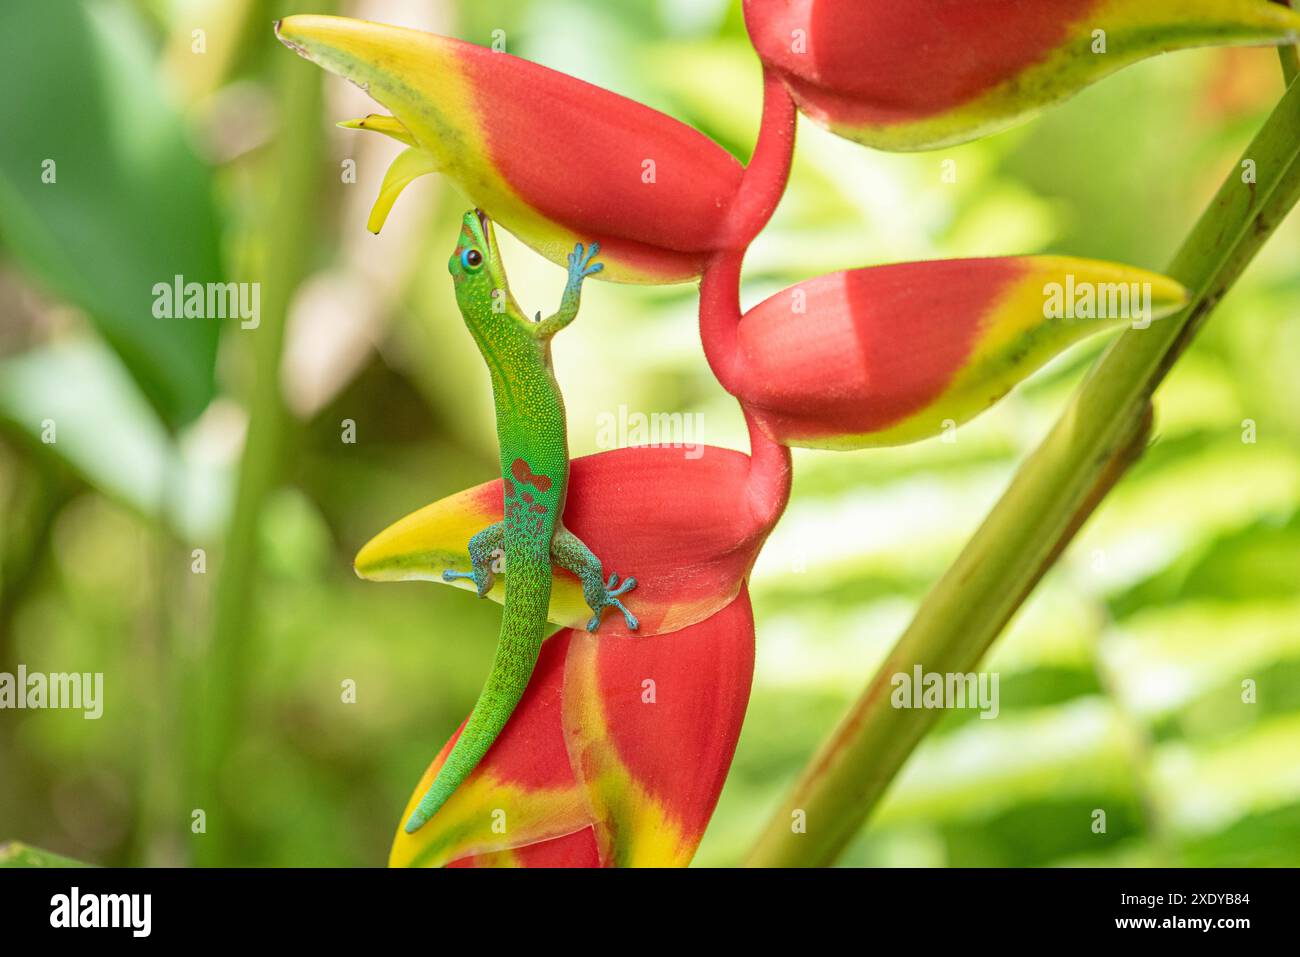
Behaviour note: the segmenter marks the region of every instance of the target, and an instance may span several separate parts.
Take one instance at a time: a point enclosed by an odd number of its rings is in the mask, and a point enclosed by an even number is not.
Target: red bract
[[[606,567],[638,578],[634,603],[641,636],[678,629],[710,617],[738,593],[767,535],[785,505],[789,478],[788,463],[776,452],[756,461],[738,452],[704,446],[698,458],[687,458],[684,449],[629,448],[573,459],[564,524],[600,556]],[[472,534],[502,518],[503,498],[500,478],[441,500],[407,516],[380,533],[358,553],[355,564],[360,577],[380,581],[422,580],[441,582],[443,570],[468,571],[467,541]],[[556,566],[549,619],[570,628],[584,623],[590,616],[577,576]],[[607,615],[599,631],[602,636],[627,636],[622,618]],[[498,602],[504,599],[504,574],[489,594]]]
[[[1084,337],[1106,329],[1156,320],[1182,306],[1187,291],[1164,276],[1112,263],[1044,256],[909,263],[861,269],[818,277],[774,295],[739,319],[737,292],[739,257],[723,257],[706,278],[700,303],[705,349],[722,384],[740,399],[768,435],[788,445],[840,449],[902,444],[938,434],[979,414],[1053,356]]]
[[[837,133],[873,147],[896,150],[932,149],[973,139],[1012,124],[1133,62],[1162,52],[1212,44],[1294,43],[1300,27],[1300,15],[1267,0],[872,0],[744,0],[745,18],[752,40],[763,61],[781,73],[804,113]]]
[[[742,167],[730,154],[698,131],[641,104],[538,64],[462,41],[413,30],[339,17],[293,16],[277,24],[278,38],[301,55],[358,84],[395,115],[352,125],[379,130],[409,144],[371,228],[378,229],[397,192],[416,176],[439,170],[453,180],[473,204],[539,252],[561,265],[576,242],[600,241],[605,269],[598,278],[629,282],[677,283],[699,277],[710,254],[728,243],[724,222],[740,186]]]

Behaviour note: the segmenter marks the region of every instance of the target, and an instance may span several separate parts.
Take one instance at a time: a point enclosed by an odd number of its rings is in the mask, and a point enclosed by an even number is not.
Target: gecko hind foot
[[[637,585],[637,581],[635,577],[628,577],[620,586],[619,581],[619,575],[616,573],[611,573],[605,587],[610,597],[617,597],[633,590]]]
[[[583,541],[566,529],[560,527],[552,542],[551,551],[554,562],[559,566],[577,575],[582,584],[583,597],[593,613],[586,627],[589,632],[594,632],[598,629],[604,610],[609,607],[613,607],[623,614],[628,630],[633,631],[639,630],[639,620],[618,599],[636,588],[637,580],[630,576],[620,585],[617,572],[604,577],[602,563]]]
[[[614,607],[623,614],[628,630],[633,631],[639,630],[639,620],[617,598],[632,591],[637,586],[637,580],[633,577],[628,577],[620,586],[618,573],[612,573],[604,586],[604,594],[594,602],[590,602],[595,613],[586,625],[588,631],[593,633],[598,629],[603,611],[606,607]]]

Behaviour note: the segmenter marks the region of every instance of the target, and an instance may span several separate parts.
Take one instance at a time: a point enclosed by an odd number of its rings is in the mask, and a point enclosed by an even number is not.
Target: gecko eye
[[[483,255],[479,250],[471,248],[465,250],[461,256],[462,265],[468,270],[472,271],[476,271],[483,265]]]

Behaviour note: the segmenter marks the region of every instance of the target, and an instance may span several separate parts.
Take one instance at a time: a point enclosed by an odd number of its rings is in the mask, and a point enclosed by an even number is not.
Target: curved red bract
[[[938,114],[968,101],[1009,80],[1050,54],[1064,39],[1072,26],[1098,7],[1098,0],[907,0],[745,0],[745,17],[754,45],[763,58],[779,68],[808,112],[823,111],[842,124],[904,121]],[[797,52],[802,30],[807,52]]]
[[[620,615],[606,615],[598,632],[605,638],[643,637],[687,626],[711,615],[735,597],[787,500],[789,472],[767,476],[761,485],[755,484],[751,458],[737,451],[701,445],[691,453],[681,448],[627,447],[573,459],[563,521],[601,560],[605,571],[638,578],[628,603],[641,621],[637,633],[630,632]],[[484,525],[501,518],[503,480],[495,479],[460,494],[482,509]],[[556,570],[556,574],[575,584],[573,573]]]
[[[711,618],[674,633],[622,641],[564,629],[545,642],[527,690],[501,734],[457,794],[414,836],[398,830],[393,851],[394,862],[454,866],[605,866],[625,863],[684,864],[690,860],[713,811],[733,757],[748,699],[754,664],[753,615],[745,589]],[[453,735],[423,775],[410,800],[416,802],[438,771],[457,736]],[[510,824],[498,835],[483,826],[489,807]],[[554,795],[567,793],[558,816],[528,806],[532,801],[556,808]],[[638,819],[656,820],[661,826],[648,829],[631,826]]]
[[[605,567],[638,577],[634,607],[646,609],[638,636],[663,631],[664,614],[675,606],[695,606],[723,596],[729,602],[749,571],[784,502],[766,511],[755,508],[746,493],[751,459],[742,453],[705,446],[699,459],[689,460],[682,449],[634,448],[615,450],[574,460],[564,523],[600,557]],[[601,636],[628,635],[621,622],[612,615],[601,627]]]
[[[717,248],[725,210],[733,203],[744,169],[725,149],[695,129],[635,101],[526,60],[463,43],[456,48],[471,84],[494,165],[522,198],[549,219],[603,243],[607,255],[622,242],[630,253],[639,245],[647,258],[676,252],[700,267],[702,256]],[[647,162],[653,163],[653,182],[647,182]]]
[[[565,721],[571,761],[585,784],[610,861],[619,864],[688,862],[712,814],[728,772],[747,707],[754,669],[754,622],[747,591],[702,625],[645,641],[611,642],[577,632],[570,646],[566,671]]]
[[[439,170],[455,180],[468,199],[543,255],[562,265],[575,242],[602,244],[603,279],[630,282],[685,282],[699,277],[710,255],[735,238],[730,215],[740,193],[745,168],[720,145],[690,126],[635,101],[528,60],[442,35],[346,18],[310,15],[286,17],[276,28],[281,40],[300,54],[358,84],[394,114],[379,128],[409,144],[417,153],[394,181],[397,191],[413,176]],[[397,192],[390,193],[371,215],[376,230],[380,227]]]
[[[773,434],[809,436],[874,433],[925,407],[939,395],[970,354],[991,307],[1006,288],[1025,271],[1017,258],[906,263],[830,274],[801,283],[771,297],[747,313],[740,324],[736,392]]]

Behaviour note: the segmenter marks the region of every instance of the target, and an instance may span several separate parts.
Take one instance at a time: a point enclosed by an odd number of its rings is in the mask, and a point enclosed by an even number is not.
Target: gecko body
[[[465,726],[430,787],[404,827],[411,834],[431,818],[475,768],[501,732],[528,684],[546,632],[554,564],[576,573],[593,614],[586,628],[595,631],[607,606],[622,612],[630,630],[638,629],[637,619],[618,599],[636,587],[635,578],[603,577],[602,563],[583,542],[565,528],[562,521],[568,485],[569,469],[565,408],[551,362],[551,338],[577,316],[583,280],[604,267],[594,261],[600,245],[578,245],[569,257],[569,275],[559,309],[550,318],[529,320],[510,293],[491,220],[478,209],[466,214],[449,266],[461,314],[486,363],[492,383],[503,486],[503,520],[476,533],[469,541],[470,572],[444,571],[444,580],[469,579],[483,598],[494,583],[493,558],[504,555],[505,595],[501,630],[490,674]]]

